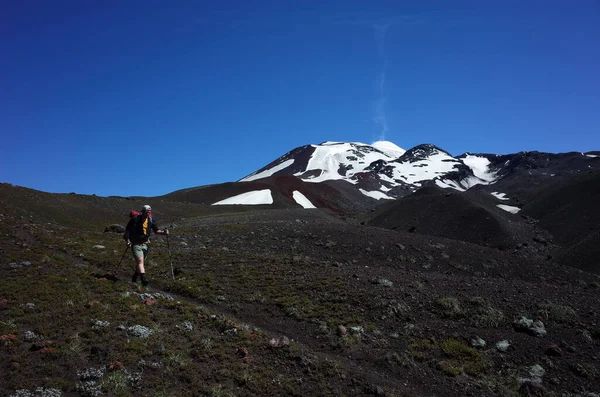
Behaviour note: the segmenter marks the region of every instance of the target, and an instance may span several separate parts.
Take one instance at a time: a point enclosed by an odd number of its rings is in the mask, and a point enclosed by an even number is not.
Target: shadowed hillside
[[[504,249],[514,248],[524,242],[529,243],[533,238],[535,232],[524,224],[520,216],[511,214],[494,206],[492,196],[484,192],[478,193],[474,192],[464,193],[445,190],[435,187],[427,187],[419,190],[413,194],[383,205],[377,208],[367,221],[367,225],[383,227],[394,230],[441,237],[474,243],[479,245]]]
[[[549,231],[563,248],[557,255],[557,260],[561,263],[589,271],[600,272],[600,172],[589,172],[566,178],[561,178],[550,185],[536,192],[531,199],[523,209],[524,213],[539,220],[539,226]]]

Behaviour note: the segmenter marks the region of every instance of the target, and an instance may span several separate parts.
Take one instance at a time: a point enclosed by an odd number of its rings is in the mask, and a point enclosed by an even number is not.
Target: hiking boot
[[[139,273],[135,272],[132,276],[131,281],[134,283],[136,283],[139,275]]]
[[[148,279],[146,278],[144,273],[143,273],[139,276],[141,276],[141,281],[143,286],[147,286],[149,283]]]

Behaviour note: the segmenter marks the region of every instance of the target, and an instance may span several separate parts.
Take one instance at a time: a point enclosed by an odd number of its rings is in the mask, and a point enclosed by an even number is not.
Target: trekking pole
[[[120,260],[118,265],[117,266],[117,270],[121,265],[123,260],[126,254],[129,249],[129,247],[126,247],[124,252]],[[112,274],[116,274],[116,270],[112,272],[114,273]]]
[[[175,280],[174,273],[173,265],[172,260],[172,256],[170,248],[169,238],[169,234],[167,234],[167,242],[169,255],[170,261],[170,265],[172,273],[172,277],[174,281]]]

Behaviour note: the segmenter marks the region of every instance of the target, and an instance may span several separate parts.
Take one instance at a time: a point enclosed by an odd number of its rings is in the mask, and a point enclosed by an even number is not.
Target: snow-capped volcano
[[[297,148],[287,153],[258,171],[240,180],[246,182],[279,175],[294,175],[306,182],[320,182],[336,180],[344,180],[357,186],[363,194],[376,198],[394,198],[408,193],[431,181],[442,187],[448,187],[464,191],[473,185],[493,183],[495,174],[488,166],[490,160],[471,155],[462,159],[452,157],[449,153],[431,144],[419,145],[407,151],[389,141],[379,141],[370,145],[357,142],[327,142],[317,145],[308,145]]]
[[[526,184],[532,178],[550,178],[557,174],[578,172],[594,168],[600,158],[594,152],[582,153],[574,152],[557,154],[537,152],[521,152],[507,155],[466,153],[455,157],[446,151],[432,144],[421,144],[406,151],[392,142],[380,141],[370,144],[355,142],[332,142],[328,141],[317,145],[313,144],[299,147],[285,154],[261,169],[243,178],[239,182],[257,181],[269,177],[294,176],[306,183],[325,183],[330,185],[335,182],[335,189],[342,188],[344,181],[364,195],[376,199],[393,199],[407,195],[424,186],[435,186],[463,191],[477,185],[488,185],[495,184],[501,180],[509,188]]]
[[[406,150],[388,141],[376,142],[370,145],[358,142],[328,142],[312,144],[295,148],[259,170],[238,181],[204,187],[185,189],[169,194],[170,199],[216,205],[269,205],[279,208],[300,206],[304,208],[323,208],[339,213],[356,213],[372,209],[377,205],[377,200],[402,198],[422,188],[428,192],[440,188],[463,192],[475,186],[480,186],[476,191],[469,191],[467,195],[476,195],[483,192],[496,201],[495,207],[510,212],[519,212],[522,201],[539,185],[556,183],[552,180],[580,173],[591,172],[600,168],[600,151],[587,152],[547,153],[534,151],[509,154],[482,154],[466,153],[456,156],[432,144],[422,144]]]

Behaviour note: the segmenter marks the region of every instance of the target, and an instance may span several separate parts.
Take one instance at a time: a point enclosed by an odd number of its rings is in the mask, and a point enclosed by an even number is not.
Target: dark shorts
[[[135,259],[142,258],[145,260],[146,257],[148,252],[148,245],[146,244],[136,244],[132,245],[132,252]]]

